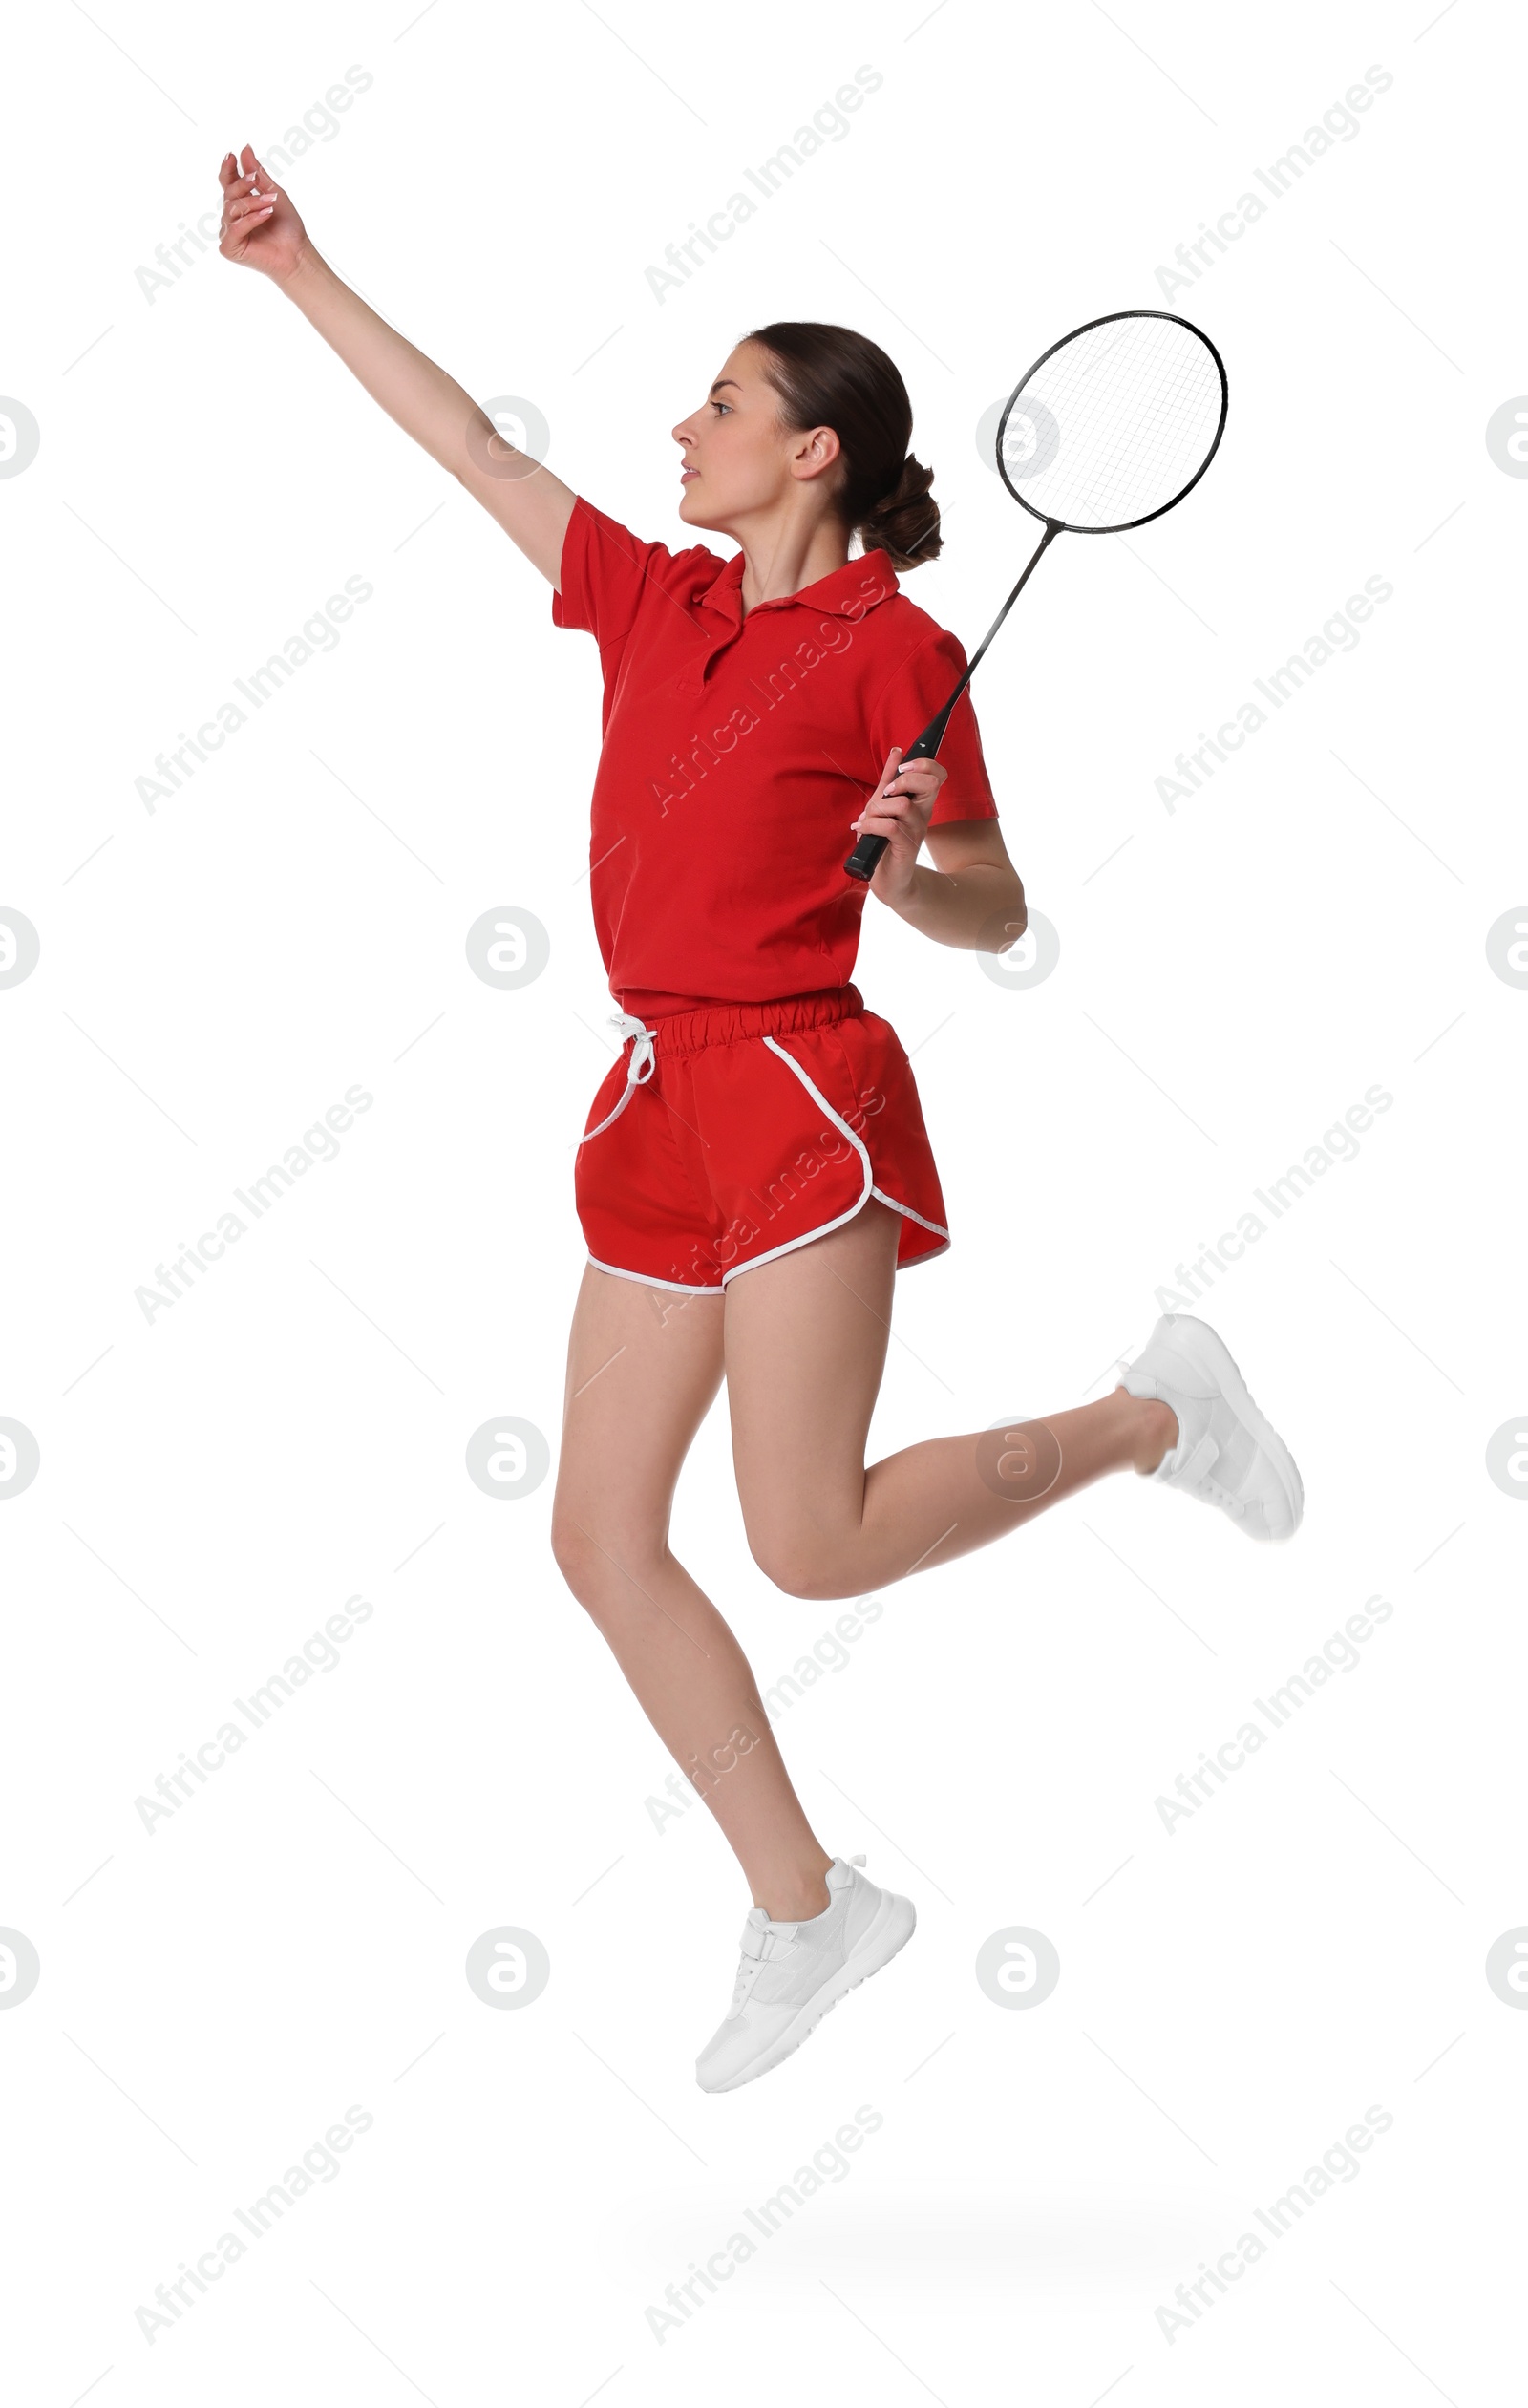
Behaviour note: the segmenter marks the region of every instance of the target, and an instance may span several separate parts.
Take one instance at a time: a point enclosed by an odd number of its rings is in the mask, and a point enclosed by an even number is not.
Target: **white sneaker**
[[[915,1929],[916,1912],[908,1899],[880,1889],[856,1869],[866,1862],[860,1854],[847,1861],[836,1858],[825,1875],[831,1903],[817,1917],[795,1922],[773,1922],[762,1907],[752,1907],[743,1930],[741,1959],[729,2014],[696,2061],[698,2086],[711,2093],[732,2090],[775,2067],[795,2051],[836,2001],[895,1956]]]
[[[1221,1508],[1251,1537],[1260,1541],[1282,1541],[1293,1535],[1303,1517],[1303,1483],[1291,1454],[1254,1403],[1224,1343],[1207,1324],[1187,1314],[1163,1314],[1135,1363],[1122,1367],[1121,1383],[1132,1396],[1164,1399],[1178,1418],[1179,1439],[1151,1476]]]

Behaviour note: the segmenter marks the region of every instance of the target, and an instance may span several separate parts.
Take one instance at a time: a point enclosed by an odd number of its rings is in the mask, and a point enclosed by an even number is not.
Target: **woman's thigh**
[[[722,1380],[724,1303],[713,1293],[688,1295],[646,1286],[589,1267],[584,1271],[569,1336],[562,1444],[553,1511],[553,1546],[570,1576],[576,1565],[596,1573],[599,1560],[637,1571],[636,1556],[663,1555],[678,1471]]]
[[[859,1528],[863,1505],[865,1449],[890,1332],[900,1216],[873,1201],[845,1226],[732,1280],[724,1293],[725,1356],[736,1483],[754,1560],[781,1586],[794,1589],[803,1563],[820,1566],[824,1550]]]

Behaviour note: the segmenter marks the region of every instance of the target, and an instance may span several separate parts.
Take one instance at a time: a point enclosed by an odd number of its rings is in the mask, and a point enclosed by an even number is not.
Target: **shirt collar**
[[[681,697],[693,699],[703,693],[714,661],[739,638],[745,627],[762,612],[780,612],[799,606],[821,616],[836,615],[858,620],[901,590],[885,552],[876,546],[867,555],[853,559],[796,593],[759,603],[744,615],[740,591],[745,564],[741,551],[729,560],[692,607],[700,616],[701,648],[674,676],[672,691]]]
[[[900,590],[899,582],[885,552],[877,546],[792,595],[772,598],[756,605],[745,616],[750,619],[761,610],[779,610],[798,606],[817,613],[858,618]],[[727,562],[703,600],[721,613],[734,630],[746,624],[740,591],[745,564],[741,551]]]

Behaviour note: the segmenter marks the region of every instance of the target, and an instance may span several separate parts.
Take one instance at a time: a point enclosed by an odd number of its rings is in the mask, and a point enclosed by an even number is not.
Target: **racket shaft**
[[[902,756],[901,769],[915,760],[935,757],[956,704],[1046,549],[1062,528],[1055,522],[1048,521],[1043,537],[977,650],[944,705]],[[873,833],[863,834],[843,865],[845,872],[862,884],[869,882],[890,840]]]

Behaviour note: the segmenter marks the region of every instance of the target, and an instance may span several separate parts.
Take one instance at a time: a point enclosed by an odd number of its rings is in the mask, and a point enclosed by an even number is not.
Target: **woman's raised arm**
[[[554,586],[558,586],[563,539],[575,499],[574,491],[543,466],[508,446],[478,403],[445,372],[416,349],[340,279],[315,249],[291,201],[246,145],[238,160],[230,152],[219,167],[224,206],[220,249],[223,257],[265,274],[289,297],[382,408],[481,504]]]

